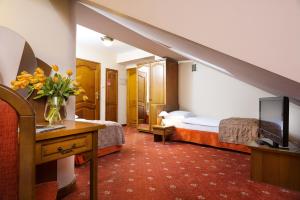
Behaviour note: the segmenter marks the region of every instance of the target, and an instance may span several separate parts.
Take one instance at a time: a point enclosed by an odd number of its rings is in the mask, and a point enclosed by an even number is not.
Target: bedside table
[[[152,128],[153,128],[154,142],[161,141],[161,137],[164,145],[165,144],[165,140],[168,136],[173,134],[175,129],[175,127],[173,126],[165,126],[157,125],[153,125]]]

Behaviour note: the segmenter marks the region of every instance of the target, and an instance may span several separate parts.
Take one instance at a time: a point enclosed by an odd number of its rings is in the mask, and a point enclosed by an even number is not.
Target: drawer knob
[[[66,154],[72,152],[72,149],[63,149],[63,147],[58,147],[57,150],[62,154]]]

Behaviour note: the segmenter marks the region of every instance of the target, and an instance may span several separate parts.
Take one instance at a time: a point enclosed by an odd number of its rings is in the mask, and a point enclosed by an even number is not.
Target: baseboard
[[[127,124],[120,124],[123,126],[127,126]]]
[[[59,189],[57,193],[57,200],[60,200],[65,197],[69,194],[75,191],[76,187],[76,177],[74,177],[73,181],[67,185],[62,188]]]

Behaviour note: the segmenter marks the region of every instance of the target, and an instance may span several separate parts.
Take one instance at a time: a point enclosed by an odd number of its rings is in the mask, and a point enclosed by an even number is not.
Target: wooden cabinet
[[[132,125],[134,121],[137,125],[138,130],[142,131],[151,132],[153,125],[158,125],[159,123],[158,116],[161,111],[171,111],[178,110],[179,107],[178,102],[178,62],[170,59],[165,59],[165,60],[139,65],[136,70],[128,69],[128,78],[127,85],[128,83],[127,96],[127,105],[128,111],[127,116],[128,118],[127,123]],[[133,105],[136,105],[135,109],[133,109]],[[136,120],[131,120],[134,116]],[[134,79],[136,80],[134,85]],[[136,93],[133,91],[134,89]]]
[[[137,79],[137,72],[136,68],[131,68],[127,70],[127,125],[132,126],[136,126],[137,120]]]
[[[149,115],[150,121],[150,130],[152,130],[152,126],[158,124],[158,116],[160,112],[164,110],[169,111],[178,110],[179,105],[178,104],[178,62],[167,59],[166,60],[157,62],[151,63],[150,72],[150,117]]]
[[[251,178],[252,180],[264,182],[284,187],[291,189],[300,191],[300,148],[290,145],[289,150],[285,150],[273,148],[269,147],[265,145],[259,145],[253,142],[249,146],[251,149]]]

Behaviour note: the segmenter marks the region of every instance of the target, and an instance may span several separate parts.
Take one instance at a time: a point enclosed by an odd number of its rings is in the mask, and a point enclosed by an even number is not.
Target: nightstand
[[[164,145],[165,143],[165,141],[166,137],[167,137],[173,134],[175,130],[175,127],[173,126],[165,126],[157,125],[153,125],[152,128],[153,128],[154,142],[161,141],[161,137]]]

